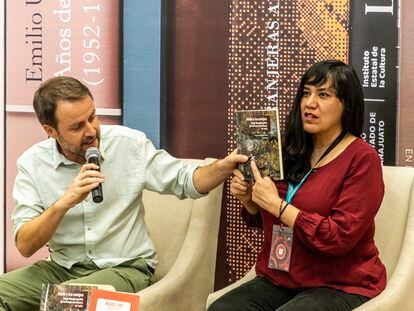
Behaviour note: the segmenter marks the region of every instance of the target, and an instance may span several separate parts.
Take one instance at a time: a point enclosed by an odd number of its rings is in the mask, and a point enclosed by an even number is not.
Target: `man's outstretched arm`
[[[196,189],[199,193],[204,193],[208,192],[214,188],[230,176],[231,176],[238,163],[245,162],[248,160],[248,156],[237,154],[237,150],[234,150],[233,152],[224,158],[216,161],[206,166],[200,167],[195,170],[193,177],[193,182]]]

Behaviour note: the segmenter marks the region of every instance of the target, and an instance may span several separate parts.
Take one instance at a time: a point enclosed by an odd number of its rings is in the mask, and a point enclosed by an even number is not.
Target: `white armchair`
[[[213,290],[220,214],[221,214],[222,194],[223,184],[221,184],[204,197],[196,200],[188,199],[180,200],[171,195],[162,195],[148,191],[144,191],[143,198],[145,209],[145,221],[149,232],[158,252],[159,258],[159,264],[155,272],[156,283],[138,292],[140,299],[139,311],[178,311],[189,310],[193,311],[204,310],[207,297]],[[206,159],[204,160],[184,160],[188,162],[195,163],[202,166],[210,163],[215,159]]]
[[[379,249],[380,257],[387,269],[387,285],[384,291],[378,296],[367,302],[355,310],[362,311],[392,311],[394,310],[405,311],[413,310],[414,306],[414,168],[396,167],[390,167],[384,166],[383,171],[385,186],[385,195],[380,209],[375,219],[376,227],[375,242]],[[207,307],[225,293],[255,277],[255,270],[254,266],[242,279],[220,290],[209,295],[207,302]]]

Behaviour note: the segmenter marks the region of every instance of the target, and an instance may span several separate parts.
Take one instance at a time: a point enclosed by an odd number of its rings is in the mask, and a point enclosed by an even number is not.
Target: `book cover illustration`
[[[254,160],[258,168],[263,176],[267,176],[275,180],[279,180],[284,178],[283,171],[279,119],[278,109],[267,109],[265,110],[243,110],[235,111],[236,137],[236,141],[238,153],[249,156],[249,161],[245,163],[240,163],[239,168],[246,180],[253,180],[253,176],[250,165],[250,161]]]
[[[97,286],[80,285],[72,285],[50,284],[42,284],[42,291],[40,307],[39,311],[84,311],[89,310],[89,306],[91,293],[94,288],[97,288]]]

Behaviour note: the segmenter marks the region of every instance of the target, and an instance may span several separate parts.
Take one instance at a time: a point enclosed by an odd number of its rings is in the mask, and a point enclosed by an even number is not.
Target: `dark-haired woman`
[[[374,242],[374,218],[382,202],[384,187],[380,160],[375,150],[360,138],[363,122],[364,105],[362,88],[355,72],[351,67],[339,61],[323,61],[313,65],[304,74],[299,85],[293,108],[288,117],[284,147],[284,165],[286,180],[275,182],[265,176],[261,176],[253,162],[252,166],[255,176],[254,185],[244,181],[240,171],[236,170],[231,185],[231,192],[243,203],[242,216],[248,225],[264,229],[264,243],[256,264],[257,277],[224,295],[209,307],[209,311],[226,310],[279,310],[351,310],[381,293],[386,284],[386,273]]]

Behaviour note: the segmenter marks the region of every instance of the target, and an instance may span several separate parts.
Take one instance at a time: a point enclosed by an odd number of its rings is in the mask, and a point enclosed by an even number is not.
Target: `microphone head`
[[[90,147],[86,150],[85,155],[86,160],[89,160],[89,158],[94,157],[99,158],[100,156],[100,152],[98,148],[94,147]]]

